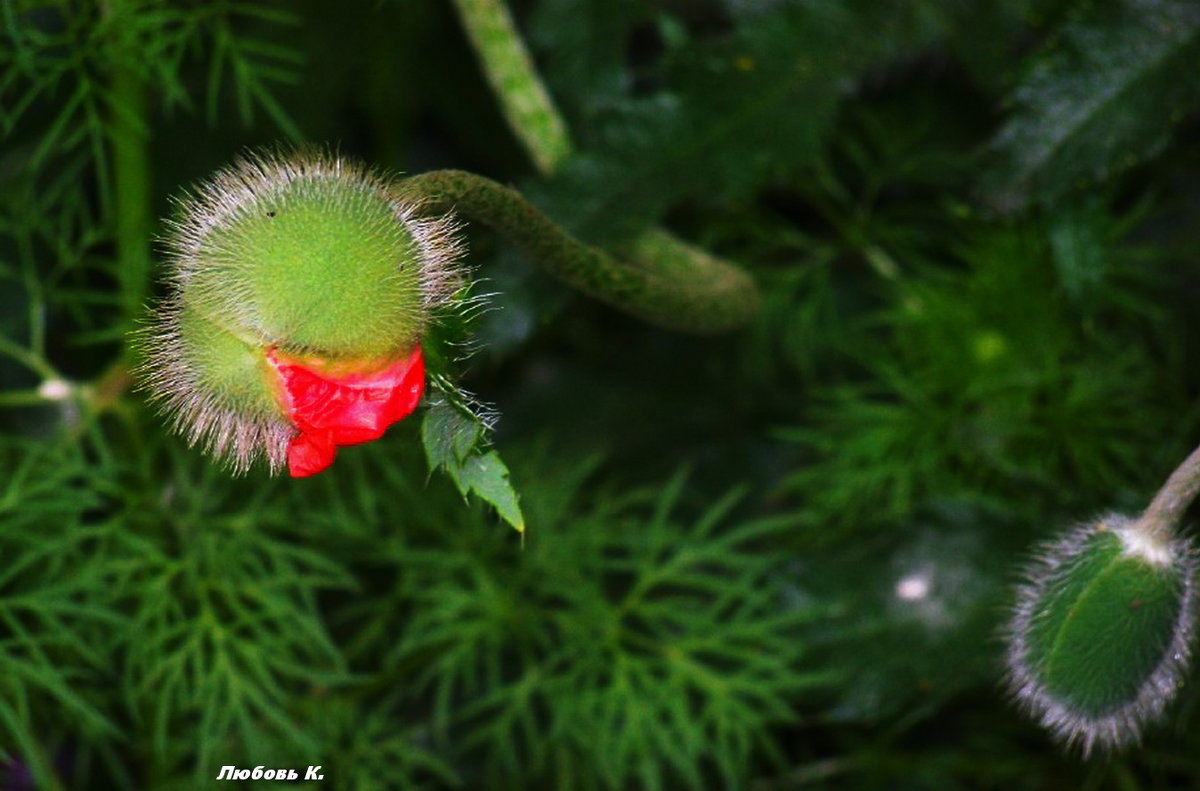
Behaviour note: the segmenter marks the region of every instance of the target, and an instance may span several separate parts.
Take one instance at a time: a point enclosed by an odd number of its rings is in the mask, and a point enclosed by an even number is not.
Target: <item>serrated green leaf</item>
[[[426,412],[421,429],[422,440],[430,470],[442,469],[447,473],[461,494],[465,497],[473,493],[493,506],[502,518],[519,531],[524,531],[524,518],[518,503],[518,497],[510,482],[508,469],[496,451],[488,448],[487,426],[483,419],[448,401],[434,403]]]
[[[485,427],[477,420],[473,420],[447,402],[434,403],[426,412],[421,427],[422,441],[430,468],[435,469],[440,467],[448,470],[461,465],[483,437]]]
[[[1200,6],[1168,0],[1126,0],[1095,4],[1084,16],[1066,25],[1060,38],[1053,39],[1015,91],[1016,112],[992,143],[998,160],[985,182],[985,193],[997,208],[1008,211],[1021,209],[1032,202],[1049,202],[1072,189],[1091,184],[1158,152],[1166,143],[1172,126],[1200,101],[1200,81],[1194,78],[1194,64],[1200,56]]]
[[[518,531],[523,531],[525,524],[516,493],[509,479],[509,471],[497,452],[493,450],[481,455],[472,455],[463,465],[452,472],[461,490],[465,487],[495,508],[501,517]]]

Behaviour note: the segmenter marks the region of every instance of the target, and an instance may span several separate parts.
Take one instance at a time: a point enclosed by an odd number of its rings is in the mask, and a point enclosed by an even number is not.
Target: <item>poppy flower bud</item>
[[[1182,681],[1188,662],[1195,621],[1195,562],[1193,550],[1185,539],[1158,537],[1139,528],[1135,521],[1119,516],[1111,516],[1077,529],[1046,547],[1028,571],[1009,626],[1008,681],[1015,698],[1057,736],[1089,753],[1095,748],[1115,748],[1137,740],[1144,725],[1160,716]]]
[[[217,174],[182,201],[167,240],[171,290],[141,340],[145,358],[138,374],[180,431],[241,472],[263,457],[274,472],[286,462],[293,476],[311,475],[332,463],[336,447],[372,440],[416,408],[425,383],[421,342],[436,311],[449,301],[462,281],[458,260],[463,248],[455,222],[445,216],[425,217],[420,202],[401,192],[392,181],[340,157],[316,153],[248,157]]]

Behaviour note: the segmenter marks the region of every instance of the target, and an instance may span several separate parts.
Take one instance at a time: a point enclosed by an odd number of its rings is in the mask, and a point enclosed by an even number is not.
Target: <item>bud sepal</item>
[[[1043,548],[1027,569],[1008,628],[1007,683],[1017,702],[1062,741],[1079,747],[1086,756],[1096,749],[1115,749],[1139,740],[1143,727],[1161,717],[1182,683],[1188,666],[1196,622],[1196,554],[1189,540],[1146,530],[1141,521],[1111,514],[1073,530]]]

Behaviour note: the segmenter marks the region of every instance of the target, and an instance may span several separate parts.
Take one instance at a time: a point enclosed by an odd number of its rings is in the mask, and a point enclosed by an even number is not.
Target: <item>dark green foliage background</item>
[[[221,766],[324,767],[323,788],[352,789],[1017,789],[1200,787],[1195,683],[1140,749],[1086,763],[1062,752],[1003,700],[998,631],[1018,567],[1032,543],[1105,510],[1136,511],[1196,441],[1200,374],[1200,74],[1200,9],[1184,1],[525,0],[512,9],[578,148],[556,176],[540,179],[502,117],[450,5],[429,0],[374,2],[2,2],[0,8],[0,787],[127,790],[212,788]],[[470,263],[496,293],[462,381],[501,412],[495,444],[509,464],[529,525],[525,541],[426,467],[415,420],[369,446],[346,450],[330,473],[308,480],[232,478],[170,435],[123,375],[124,338],[158,285],[150,240],[177,193],[250,147],[291,140],[323,143],[392,171],[462,167],[517,186],[586,240],[612,246],[655,223],[751,269],[766,293],[763,314],[745,331],[717,338],[680,337],[637,323],[548,281],[497,239],[472,231]],[[38,386],[60,376],[74,385],[68,400],[47,401]],[[900,581],[926,585],[923,598],[898,596]]]

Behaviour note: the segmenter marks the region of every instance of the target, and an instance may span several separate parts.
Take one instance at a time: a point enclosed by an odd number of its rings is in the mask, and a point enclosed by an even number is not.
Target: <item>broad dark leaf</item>
[[[1173,128],[1200,100],[1200,77],[1194,67],[1200,55],[1200,5],[1169,0],[1123,0],[1111,3],[1096,3],[1084,16],[1067,24],[1060,35],[1051,40],[1014,93],[1014,113],[992,143],[997,161],[985,178],[984,189],[990,203],[1002,211],[1020,210],[1031,203],[1050,202],[1073,189],[1087,187],[1162,150]]]

